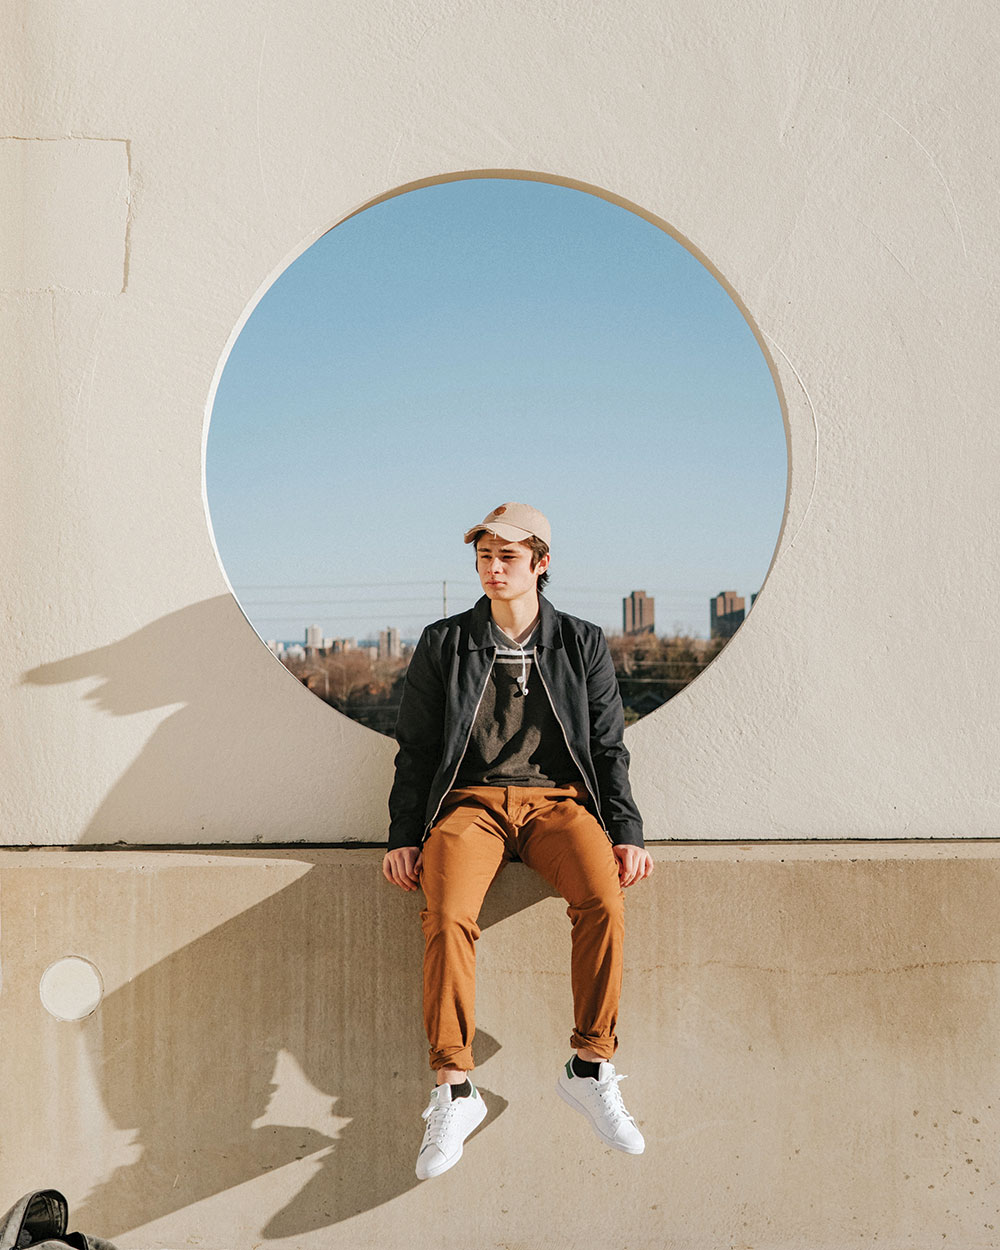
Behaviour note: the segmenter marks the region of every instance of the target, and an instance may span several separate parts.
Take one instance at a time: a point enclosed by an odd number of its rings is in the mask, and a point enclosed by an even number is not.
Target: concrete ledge
[[[623,1091],[648,1140],[639,1160],[605,1151],[552,1090],[570,1031],[569,928],[561,901],[517,864],[501,875],[481,916],[478,1077],[492,1112],[451,1174],[420,1186],[411,1172],[429,1080],[420,1016],[420,895],[402,895],[379,878],[379,849],[112,852],[0,851],[1,1015],[5,1045],[3,1175],[10,1199],[39,1184],[61,1187],[70,1198],[73,1225],[132,1247],[248,1247],[280,1239],[285,1247],[458,1246],[798,1247],[996,1245],[1000,1206],[997,1184],[1000,846],[993,842],[654,846],[655,875],[628,894],[628,958],[618,1067],[632,1076]],[[89,960],[103,980],[103,1002],[83,1020],[56,1020],[40,1000],[42,974],[69,955]]]

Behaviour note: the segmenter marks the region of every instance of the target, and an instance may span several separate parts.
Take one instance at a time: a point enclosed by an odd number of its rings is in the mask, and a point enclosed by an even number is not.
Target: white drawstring
[[[526,696],[528,692],[527,681],[527,674],[526,653],[522,644],[518,644],[520,649],[522,665],[522,671],[520,676],[516,679],[522,696]]]

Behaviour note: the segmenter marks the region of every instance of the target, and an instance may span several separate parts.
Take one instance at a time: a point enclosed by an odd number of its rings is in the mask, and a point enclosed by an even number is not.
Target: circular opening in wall
[[[215,394],[206,446],[206,491],[217,550],[242,612],[291,677],[333,707],[380,732],[391,734],[408,656],[425,624],[470,606],[483,592],[462,533],[504,500],[527,501],[550,517],[553,537],[548,599],[560,609],[599,623],[609,636],[628,722],[662,705],[708,666],[742,622],[770,568],[787,497],[787,450],[781,405],[767,359],[743,311],[717,276],[663,225],[603,194],[533,177],[464,176],[394,192],[328,230],[295,259],[262,294],[232,345]]]

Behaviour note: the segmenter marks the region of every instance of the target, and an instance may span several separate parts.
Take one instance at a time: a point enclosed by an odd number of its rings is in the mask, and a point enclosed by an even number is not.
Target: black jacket
[[[425,627],[409,664],[396,725],[395,777],[389,799],[390,819],[388,849],[421,845],[455,779],[496,654],[490,628],[490,600],[484,595],[468,610]],[[613,843],[643,846],[642,821],[632,796],[628,775],[629,754],[623,743],[624,719],[617,681],[604,633],[598,626],[556,610],[540,595],[540,626],[535,646],[536,668],[590,795],[590,805]]]

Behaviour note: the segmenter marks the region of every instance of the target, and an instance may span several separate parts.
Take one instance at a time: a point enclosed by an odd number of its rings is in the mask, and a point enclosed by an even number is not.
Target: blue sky
[[[459,611],[481,593],[461,533],[504,500],[528,501],[548,515],[553,529],[550,599],[560,608],[620,630],[621,598],[637,587],[656,597],[656,631],[708,635],[708,598],[726,588],[749,597],[761,587],[777,538],[784,506],[787,460],[780,406],[764,359],[743,317],[722,286],[685,248],[653,224],[594,195],[544,182],[477,178],[421,188],[372,207],[325,233],[264,294],[235,343],[220,380],[207,440],[207,497],[218,550],[244,611],[262,638],[297,639],[314,622],[329,636],[369,637],[391,624],[409,638],[442,613],[442,582],[448,583],[448,612]]]

